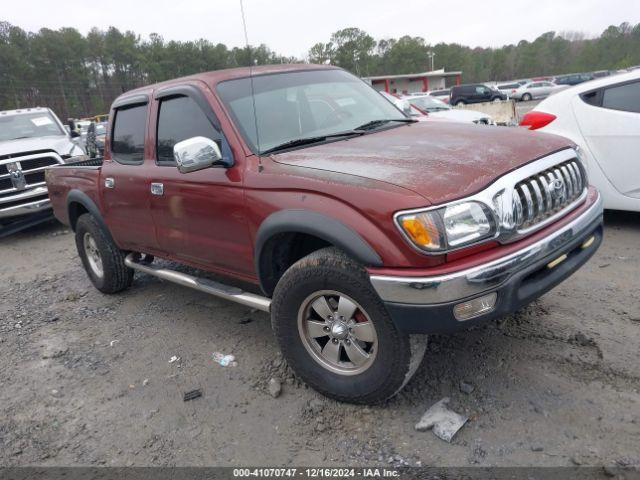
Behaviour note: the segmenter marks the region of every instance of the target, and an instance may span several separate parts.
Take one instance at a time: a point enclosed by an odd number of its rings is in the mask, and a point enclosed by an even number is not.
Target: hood
[[[468,196],[479,191],[504,174],[538,158],[573,145],[569,140],[557,136],[516,128],[501,127],[482,128],[472,124],[434,121],[416,123],[348,139],[274,155],[274,161],[289,165],[323,170],[373,179],[403,187],[421,195],[434,205]]]
[[[473,122],[485,118],[490,120],[490,116],[483,113],[471,110],[453,109],[448,110],[443,110],[435,112],[430,112],[429,116],[451,119],[452,120],[464,122]]]
[[[22,153],[43,150],[52,150],[61,155],[79,155],[84,154],[81,148],[66,135],[49,136],[29,138],[12,140],[0,142],[0,156],[21,154]]]

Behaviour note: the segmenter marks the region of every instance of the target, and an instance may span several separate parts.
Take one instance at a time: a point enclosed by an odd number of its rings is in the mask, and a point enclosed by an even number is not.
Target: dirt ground
[[[267,315],[137,273],[133,288],[115,296],[102,295],[91,286],[77,256],[72,233],[54,222],[0,241],[0,465],[163,465],[167,466],[204,465],[389,465],[484,466],[640,464],[640,253],[640,214],[606,213],[606,240],[594,259],[568,281],[517,314],[473,331],[431,338],[421,369],[401,394],[381,407],[360,407],[332,402],[297,382],[280,359]],[[426,409],[444,397],[451,397],[450,407],[471,417],[450,444],[413,427]],[[212,352],[234,353],[239,365],[225,368],[213,362]],[[282,395],[273,399],[266,385],[272,376],[283,381]],[[203,397],[184,403],[183,393],[201,388]],[[181,359],[170,364],[172,355]]]

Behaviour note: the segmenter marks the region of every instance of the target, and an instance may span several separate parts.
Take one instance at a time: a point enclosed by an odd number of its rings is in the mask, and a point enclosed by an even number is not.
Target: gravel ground
[[[356,465],[518,466],[523,465],[640,465],[640,301],[638,241],[640,237],[640,215],[607,213],[605,243],[591,262],[564,284],[516,314],[488,326],[450,336],[432,336],[422,367],[402,393],[385,405],[365,408],[333,402],[298,383],[279,356],[267,315],[139,274],[132,289],[119,295],[105,296],[92,288],[77,258],[72,233],[54,222],[0,241],[0,384],[0,465],[31,465]],[[413,427],[426,409],[444,397],[451,397],[450,408],[471,418],[449,444]],[[234,353],[239,365],[225,368],[212,361],[212,352]],[[275,398],[269,394],[269,379],[282,381],[282,394]],[[203,397],[184,403],[183,393],[200,388]]]

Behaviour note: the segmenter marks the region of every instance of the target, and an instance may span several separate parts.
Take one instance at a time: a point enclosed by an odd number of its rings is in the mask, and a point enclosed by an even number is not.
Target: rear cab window
[[[144,146],[147,112],[147,103],[116,108],[113,124],[113,129],[111,141],[111,150],[112,158],[119,163],[131,165],[139,165],[143,163],[144,157]]]

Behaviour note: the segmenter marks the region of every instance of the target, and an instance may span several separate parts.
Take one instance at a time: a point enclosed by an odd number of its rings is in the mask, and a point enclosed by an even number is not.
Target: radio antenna
[[[259,173],[263,170],[260,154],[260,142],[257,117],[253,76],[252,72],[254,62],[251,49],[248,38],[247,27],[243,3],[243,0],[239,0],[243,25],[245,41],[246,46],[249,56],[249,73],[251,93],[252,102],[254,118],[254,126],[256,134],[256,140],[258,155]]]

